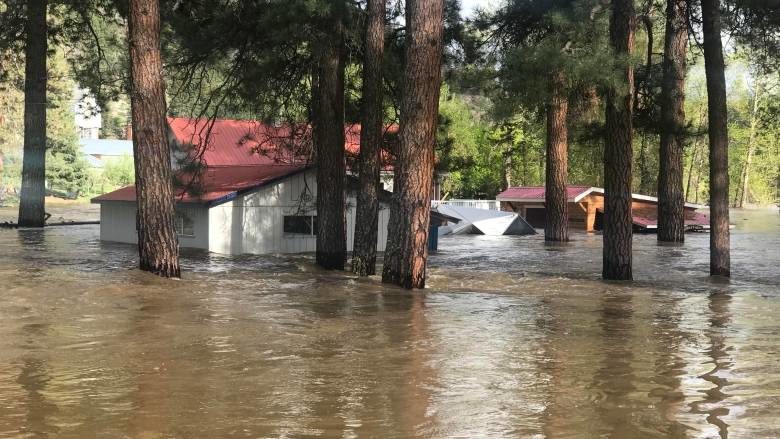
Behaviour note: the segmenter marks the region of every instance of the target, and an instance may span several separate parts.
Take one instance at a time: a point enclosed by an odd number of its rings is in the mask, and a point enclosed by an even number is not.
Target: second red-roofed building
[[[568,206],[569,226],[570,230],[581,230],[589,232],[600,230],[604,211],[604,189],[590,186],[566,186]],[[496,199],[500,202],[502,210],[516,212],[535,228],[545,228],[545,186],[524,186],[522,187],[511,187],[497,195]],[[657,209],[658,201],[656,197],[638,194],[632,194],[632,217],[635,231],[657,231]],[[685,202],[684,209],[685,225],[688,230],[704,230],[709,228],[709,216],[695,211],[703,206]]]

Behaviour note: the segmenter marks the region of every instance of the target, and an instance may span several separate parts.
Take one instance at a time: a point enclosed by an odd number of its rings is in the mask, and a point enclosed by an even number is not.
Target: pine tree
[[[628,62],[633,50],[636,21],[633,0],[613,0],[610,22],[610,39],[616,59],[616,66],[614,70],[618,84],[610,87],[606,97],[606,131],[604,165],[605,196],[603,242],[603,278],[615,280],[632,280],[632,193],[631,189],[632,177],[632,108],[633,68]]]
[[[47,0],[27,0],[27,24],[25,30],[26,39],[25,52],[25,103],[24,126],[24,152],[18,224],[23,227],[43,227],[45,220],[45,166],[46,144],[46,106],[48,29],[47,20]]]
[[[345,178],[346,172],[344,145],[344,84],[345,72],[344,45],[344,5],[342,0],[338,0],[331,3],[328,15],[329,31],[322,41],[316,42],[316,76],[313,88],[313,102],[312,121],[314,136],[315,162],[317,177],[317,218],[316,261],[323,268],[343,270],[346,260]]]
[[[687,21],[687,0],[667,0],[662,92],[661,113],[662,120],[658,185],[658,241],[683,242],[685,234],[684,216],[683,167],[683,149],[685,132],[684,85],[686,70],[686,52],[688,42]]]
[[[136,183],[138,245],[140,269],[165,277],[180,277],[178,241],[174,225],[174,204],[170,152],[168,147],[165,94],[160,46],[160,16],[158,0],[129,0],[128,33],[131,75],[131,104]]]
[[[377,238],[378,231],[379,183],[383,123],[382,68],[383,61],[385,16],[386,11],[385,0],[367,0],[367,22],[365,34],[365,53],[363,65],[363,76],[359,170],[359,188],[357,200],[355,232],[352,261],[352,271],[361,276],[375,275]]]
[[[565,77],[563,71],[555,71],[550,78],[550,92],[549,103],[547,107],[547,142],[545,190],[545,241],[552,242],[564,242],[569,241],[566,181],[568,174],[568,131],[567,127],[568,103],[568,92]]]
[[[701,0],[702,14],[703,46],[708,102],[708,124],[710,172],[710,276],[730,276],[730,243],[729,220],[728,126],[725,72],[721,39],[720,0]]]
[[[406,0],[406,16],[408,32],[406,44],[406,64],[404,74],[404,91],[401,108],[400,142],[395,169],[395,182],[383,272],[383,282],[396,284],[408,289],[424,287],[428,252],[427,247],[430,218],[430,205],[433,179],[434,153],[441,73],[443,0]]]

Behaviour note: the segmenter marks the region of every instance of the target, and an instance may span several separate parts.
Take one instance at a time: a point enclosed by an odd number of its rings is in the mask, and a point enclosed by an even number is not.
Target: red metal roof
[[[311,127],[305,124],[275,126],[256,121],[221,119],[213,120],[169,117],[168,122],[172,133],[191,160],[204,164],[199,179],[195,179],[191,187],[178,188],[175,195],[178,202],[191,203],[209,203],[232,197],[240,191],[258,187],[306,168],[311,151]],[[345,126],[345,148],[349,164],[360,152],[360,124]],[[94,198],[91,202],[118,201],[135,201],[135,186],[129,186]],[[390,168],[390,154],[384,149],[385,169]],[[397,132],[398,127],[394,125],[386,128],[389,133]],[[179,179],[193,182],[192,178],[179,175]]]
[[[288,124],[279,126],[266,124],[258,121],[221,119],[214,120],[170,117],[168,121],[173,134],[182,145],[191,147],[186,151],[191,155],[201,155],[202,161],[206,166],[218,166],[284,164],[295,164],[306,161],[311,153],[311,126],[307,124],[292,125]],[[358,156],[360,149],[360,124],[345,125],[345,151],[348,157],[353,159]],[[387,165],[391,162],[389,153],[383,149],[383,160]],[[389,134],[397,132],[398,126],[392,125],[386,128]]]
[[[231,198],[240,191],[259,187],[304,169],[304,165],[271,165],[258,166],[231,166],[209,167],[201,174],[200,181],[195,183],[190,191],[184,187],[178,188],[175,194],[177,202],[190,203],[208,203]],[[128,186],[92,199],[93,203],[108,201],[135,201],[136,197],[135,186]]]
[[[522,187],[511,187],[500,193],[496,198],[499,199],[510,199],[519,201],[524,200],[545,200],[545,186],[524,186]],[[579,195],[587,191],[592,187],[589,186],[566,186],[567,200],[572,201]]]

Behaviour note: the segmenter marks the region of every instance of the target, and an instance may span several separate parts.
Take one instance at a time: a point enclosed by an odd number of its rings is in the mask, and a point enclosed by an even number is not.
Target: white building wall
[[[283,221],[284,215],[316,215],[314,196],[310,195],[316,192],[316,180],[314,171],[307,171],[282,180],[276,184],[261,189],[255,192],[240,196],[231,201],[211,208],[209,212],[209,251],[230,254],[248,253],[253,254],[314,252],[316,248],[316,235],[284,234]],[[353,196],[347,199],[347,250],[351,252],[354,240],[355,207],[356,201]],[[380,220],[378,242],[378,251],[384,251],[387,235],[388,210],[383,208],[380,212]]]
[[[102,202],[100,208],[100,237],[101,241],[137,244],[136,217],[136,202],[110,201],[112,202]],[[194,234],[190,236],[178,235],[180,247],[209,249],[209,235],[209,212],[205,206],[185,204],[176,205],[176,210],[190,217],[193,221],[193,228]]]
[[[117,242],[124,243],[137,243],[136,220],[136,206],[134,202],[126,202],[114,201],[100,203],[100,237],[101,241]]]
[[[312,193],[316,193],[316,182],[314,170],[292,176],[254,192],[239,196],[232,200],[209,208],[201,205],[179,204],[176,210],[189,216],[194,221],[194,236],[179,236],[180,247],[207,249],[212,252],[226,254],[257,254],[314,252],[316,248],[316,235],[285,234],[283,228],[284,215],[316,215]],[[134,202],[102,202],[101,207],[100,240],[136,244],[137,236],[135,225],[136,207]],[[350,196],[347,201],[347,251],[353,250],[356,199]],[[389,218],[389,209],[382,205],[379,212],[378,251],[384,251],[387,238],[387,226]],[[301,194],[310,194],[302,198]]]

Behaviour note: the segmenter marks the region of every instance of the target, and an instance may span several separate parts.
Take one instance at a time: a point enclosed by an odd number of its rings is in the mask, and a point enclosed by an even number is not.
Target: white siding
[[[101,203],[100,210],[101,221],[100,230],[100,240],[105,241],[137,244],[136,217],[136,203],[130,202],[109,201]],[[194,236],[178,236],[180,247],[208,249],[209,217],[206,206],[180,204],[176,206],[177,211],[189,216],[193,221]]]
[[[100,205],[100,237],[101,241],[105,241],[137,244],[136,219],[136,206],[134,202],[116,202],[102,202]]]
[[[210,208],[197,205],[176,205],[178,210],[188,215],[194,222],[195,236],[179,236],[180,247],[200,248],[222,254],[254,254],[314,252],[316,248],[316,237],[311,235],[285,234],[283,230],[283,216],[297,214],[316,215],[314,194],[316,194],[316,180],[314,170],[284,178],[276,183]],[[101,207],[101,240],[128,243],[137,243],[135,224],[136,207],[134,202],[102,202]],[[356,199],[352,196],[347,200],[347,248],[350,252],[353,248]],[[380,207],[379,217],[378,250],[384,251],[386,241],[389,210],[384,205]],[[301,200],[301,194],[310,193],[308,199]]]
[[[213,252],[232,254],[248,253],[253,254],[314,252],[316,248],[316,237],[312,235],[285,234],[283,228],[283,216],[297,214],[316,215],[313,196],[309,195],[308,202],[301,200],[301,194],[316,193],[316,180],[314,171],[307,171],[282,180],[278,183],[238,197],[231,201],[211,208],[209,214],[209,250]],[[351,252],[354,239],[355,203],[354,197],[349,197],[347,205],[347,249]],[[378,251],[384,251],[389,210],[383,208],[380,212],[380,223],[378,241]]]

